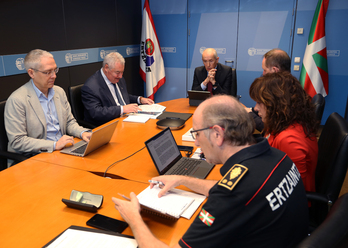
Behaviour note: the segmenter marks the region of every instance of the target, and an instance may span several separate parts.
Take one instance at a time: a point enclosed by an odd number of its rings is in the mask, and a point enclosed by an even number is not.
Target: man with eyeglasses
[[[142,109],[138,108],[138,104],[151,104],[155,103],[151,99],[129,94],[128,95],[126,82],[123,76],[125,64],[125,60],[122,55],[117,52],[112,52],[105,56],[103,63],[103,67],[95,73],[89,78],[87,80],[81,90],[81,95],[85,110],[84,111],[84,120],[96,125],[100,125],[120,116],[127,113],[137,112]]]
[[[43,50],[37,49],[29,52],[24,59],[24,65],[31,80],[12,93],[6,102],[5,111],[5,125],[9,141],[8,150],[11,151],[31,156],[41,152],[50,152],[64,148],[68,144],[74,144],[73,136],[81,138],[88,142],[90,138],[91,134],[88,130],[78,125],[71,112],[71,109],[64,90],[60,87],[54,85],[55,80],[59,69],[56,64],[52,54]]]
[[[158,197],[163,196],[172,188],[182,185],[208,197],[207,201],[202,207],[199,214],[175,247],[293,247],[307,236],[308,222],[308,211],[307,200],[303,184],[297,168],[286,154],[270,146],[265,138],[253,139],[254,123],[249,115],[234,97],[223,95],[219,95],[208,99],[199,105],[193,116],[193,128],[191,132],[195,140],[195,145],[200,146],[208,162],[216,164],[224,164],[220,169],[222,177],[219,181],[199,179],[187,176],[161,176],[153,178],[162,188]],[[136,196],[132,191],[129,202],[113,197],[112,199],[124,220],[127,221],[140,247],[168,247],[163,243],[155,238],[143,221],[140,215],[140,206]],[[150,183],[151,188],[156,184]]]
[[[219,94],[229,94],[231,88],[232,80],[232,72],[231,68],[225,65],[218,63],[219,58],[215,49],[212,48],[208,48],[203,51],[202,55],[202,59],[204,66],[196,67],[194,73],[194,77],[192,86],[192,90],[201,91],[210,91],[212,95]]]

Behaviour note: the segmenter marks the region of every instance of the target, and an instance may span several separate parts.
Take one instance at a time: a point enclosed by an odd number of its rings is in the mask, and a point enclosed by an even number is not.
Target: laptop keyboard
[[[195,168],[201,161],[200,160],[190,159],[185,159],[180,162],[175,170],[174,170],[169,174],[176,175],[187,175],[191,173]]]
[[[70,151],[77,154],[83,154],[85,151],[88,144],[89,143],[86,143],[77,148],[73,150]]]

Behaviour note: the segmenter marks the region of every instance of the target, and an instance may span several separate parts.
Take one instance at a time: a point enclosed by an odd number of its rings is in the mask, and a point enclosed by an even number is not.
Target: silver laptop
[[[112,136],[115,130],[118,123],[118,120],[117,120],[97,130],[92,132],[89,143],[83,140],[77,143],[72,146],[65,148],[60,151],[62,153],[83,157],[97,149],[102,146],[110,142]]]
[[[189,105],[192,106],[197,106],[202,102],[211,96],[211,93],[208,91],[198,91],[190,90],[186,93],[188,93],[189,101]]]
[[[182,156],[179,150],[170,128],[165,129],[156,135],[145,142],[145,144],[155,165],[156,168],[160,175],[186,175],[194,177],[203,179],[207,176],[214,166],[214,165],[209,163],[204,160],[190,158]]]

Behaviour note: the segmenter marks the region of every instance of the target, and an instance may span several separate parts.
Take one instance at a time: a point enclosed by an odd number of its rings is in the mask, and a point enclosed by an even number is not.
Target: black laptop
[[[192,106],[197,106],[202,102],[211,96],[211,93],[208,91],[198,91],[190,90],[186,93],[188,93],[189,101],[189,105]]]
[[[166,129],[162,131],[156,135],[145,142],[145,144],[156,167],[160,175],[186,175],[194,177],[203,179],[207,176],[214,166],[214,165],[209,163],[204,160],[190,158],[182,156],[178,148],[175,140],[170,129],[166,127]]]

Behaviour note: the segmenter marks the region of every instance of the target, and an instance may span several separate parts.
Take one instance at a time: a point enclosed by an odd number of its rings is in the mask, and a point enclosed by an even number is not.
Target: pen
[[[149,180],[150,183],[158,184],[162,186],[164,186],[166,185],[162,182],[161,181]]]
[[[137,114],[141,114],[156,115],[162,113],[160,112],[150,112],[142,111],[138,111]]]
[[[117,193],[125,199],[131,201],[131,199],[122,194],[119,193]]]

